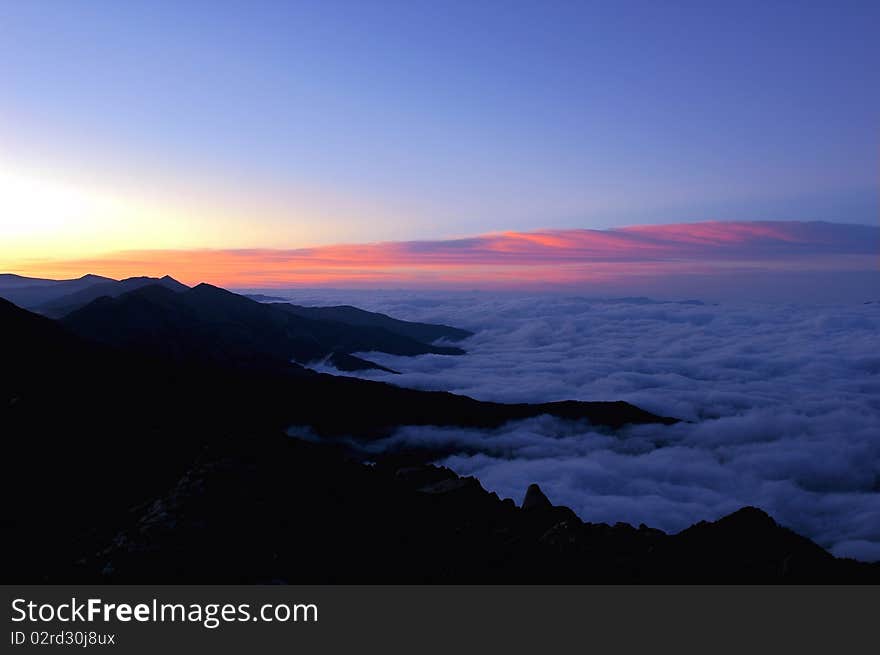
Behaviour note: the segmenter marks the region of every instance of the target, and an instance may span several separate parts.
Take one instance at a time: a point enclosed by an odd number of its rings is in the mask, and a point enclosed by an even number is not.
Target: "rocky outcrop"
[[[522,509],[526,510],[551,508],[552,504],[537,484],[533,483],[527,489],[522,505]]]
[[[836,559],[815,544],[780,526],[758,509],[746,508],[713,522],[702,522],[673,536],[644,525],[586,523],[566,507],[554,506],[537,485],[530,485],[522,508],[483,489],[478,480],[433,465],[400,467],[380,462],[363,465],[334,448],[280,438],[259,445],[230,444],[226,452],[202,456],[167,494],[141,509],[134,521],[85,558],[72,575],[79,581],[132,582],[291,582],[435,583],[804,582],[875,582],[880,580],[880,566]]]

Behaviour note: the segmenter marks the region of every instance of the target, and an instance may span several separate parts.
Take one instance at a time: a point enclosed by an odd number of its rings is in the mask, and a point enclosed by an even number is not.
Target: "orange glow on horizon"
[[[851,225],[873,237],[829,230],[828,224],[786,223],[709,223],[641,226],[609,230],[547,230],[527,233],[507,232],[453,240],[348,244],[299,249],[229,249],[127,250],[87,258],[63,259],[20,259],[4,269],[11,272],[33,277],[71,278],[90,273],[119,279],[138,275],[160,276],[169,274],[189,285],[203,282],[232,287],[332,286],[421,287],[521,287],[558,286],[664,274],[707,274],[743,270],[869,270],[876,267],[877,229]]]

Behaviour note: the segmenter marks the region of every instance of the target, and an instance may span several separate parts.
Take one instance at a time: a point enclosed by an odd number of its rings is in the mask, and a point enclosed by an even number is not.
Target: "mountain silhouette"
[[[159,278],[144,276],[127,278],[119,281],[107,281],[96,283],[78,291],[60,297],[36,307],[36,311],[54,318],[59,318],[74,311],[103,296],[116,297],[131,291],[151,285],[159,285],[174,291],[184,291],[190,288],[169,276]]]
[[[381,462],[368,467],[320,445],[278,437],[251,443],[228,443],[224,449],[202,454],[171,488],[153,502],[133,512],[114,534],[71,568],[75,579],[127,583],[450,583],[709,583],[880,582],[880,565],[837,559],[809,540],[794,534],[757,508],[745,508],[711,523],[705,522],[674,535],[643,526],[583,522],[567,507],[555,506],[541,493],[539,502],[521,508],[484,490],[478,481],[435,466],[397,468]]]
[[[89,274],[76,279],[58,280],[25,277],[12,274],[0,274],[0,297],[25,308],[32,309],[67,295],[80,291],[96,284],[116,282],[110,278]]]
[[[113,279],[92,274],[86,274],[78,278],[60,280],[44,278],[34,278],[8,273],[4,273],[0,275],[0,289],[32,288],[47,287],[70,288],[71,286],[84,285],[88,285],[102,282],[113,281]]]
[[[0,378],[0,430],[5,471],[2,480],[6,502],[0,521],[2,532],[11,536],[3,563],[4,579],[67,579],[66,566],[111,538],[137,506],[154,502],[189,470],[202,452],[220,453],[241,440],[259,452],[264,439],[278,437],[291,425],[307,426],[333,450],[341,443],[334,438],[356,434],[363,439],[377,438],[404,424],[493,427],[510,420],[549,413],[618,426],[629,422],[668,421],[625,403],[585,403],[530,405],[489,404],[443,392],[423,392],[380,383],[319,374],[293,365],[266,368],[241,366],[214,357],[157,357],[153,345],[157,339],[174,336],[178,347],[197,343],[205,324],[191,317],[238,318],[241,331],[247,323],[238,312],[264,317],[262,307],[242,304],[232,294],[208,287],[180,293],[158,286],[149,286],[119,297],[98,299],[89,306],[128,307],[130,302],[150,313],[134,313],[112,330],[144,329],[144,334],[123,348],[73,334],[63,322],[53,321],[0,299],[0,356],[5,372]],[[287,321],[297,317],[270,312],[271,320]],[[139,327],[139,318],[149,320],[149,328]],[[234,304],[216,303],[218,296]],[[191,294],[191,299],[181,304],[180,298]]]
[[[121,348],[145,351],[171,359],[185,358],[219,362],[234,366],[285,367],[291,360],[308,363],[334,356],[350,370],[374,365],[362,359],[341,357],[355,352],[375,351],[408,356],[426,354],[460,355],[464,353],[460,348],[427,344],[380,327],[354,326],[337,321],[305,318],[285,310],[283,305],[263,304],[208,284],[201,284],[193,288],[178,291],[159,285],[147,285],[114,298],[102,297],[65,316],[61,322],[73,332],[83,337]]]
[[[393,318],[384,314],[366,311],[352,306],[308,307],[287,303],[277,303],[277,307],[295,315],[310,319],[340,322],[350,325],[362,327],[377,327],[419,341],[429,343],[442,339],[450,341],[458,341],[473,335],[469,331],[449,326],[405,321]]]
[[[814,543],[778,525],[759,509],[746,508],[714,523],[700,523],[674,536],[651,528],[587,523],[533,487],[526,495],[525,509],[484,490],[478,481],[426,463],[444,454],[429,450],[386,453],[365,466],[352,438],[366,443],[406,424],[492,428],[513,420],[548,414],[613,430],[629,423],[674,422],[624,402],[519,404],[488,403],[444,392],[425,392],[351,378],[324,375],[278,360],[275,348],[321,324],[204,284],[181,292],[151,284],[115,298],[103,296],[58,322],[0,299],[0,362],[0,432],[4,466],[1,529],[6,537],[0,573],[8,582],[471,582],[877,582],[879,567],[833,557]],[[268,365],[243,365],[234,359],[252,351]],[[305,432],[308,440],[287,436]],[[226,356],[201,356],[221,350]]]

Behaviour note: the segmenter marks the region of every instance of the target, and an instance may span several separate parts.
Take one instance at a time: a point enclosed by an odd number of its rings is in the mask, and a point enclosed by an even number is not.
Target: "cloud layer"
[[[374,372],[365,376],[422,389],[441,389],[497,401],[627,400],[649,410],[691,421],[676,426],[635,426],[616,436],[546,417],[512,424],[493,432],[423,428],[402,428],[385,446],[426,441],[454,445],[458,453],[444,462],[459,473],[476,475],[486,487],[519,500],[529,482],[538,482],[554,502],[570,505],[584,520],[641,522],[675,531],[701,519],[711,520],[748,503],[764,508],[785,525],[812,538],[836,554],[880,561],[880,303],[827,306],[785,305],[712,305],[657,303],[642,300],[598,301],[575,297],[490,294],[335,293],[298,294],[296,301],[351,302],[413,320],[443,321],[478,332],[463,344],[470,352],[464,357],[426,356],[410,359],[371,353],[366,357],[403,373],[397,377]]]
[[[235,287],[274,287],[296,285],[351,287],[531,289],[586,287],[618,293],[680,293],[689,288],[699,295],[710,289],[731,291],[730,280],[752,280],[753,289],[756,274],[788,287],[793,282],[804,286],[804,275],[812,276],[805,286],[814,288],[817,274],[828,283],[830,273],[846,279],[835,288],[852,287],[854,276],[878,282],[877,254],[880,250],[880,227],[824,223],[780,222],[710,222],[702,223],[640,226],[605,230],[578,229],[496,233],[462,239],[327,246],[286,250],[264,249],[164,251],[132,251],[83,260],[61,262],[35,261],[17,272],[53,277],[75,277],[87,272],[117,277],[170,274],[188,283],[206,282]]]

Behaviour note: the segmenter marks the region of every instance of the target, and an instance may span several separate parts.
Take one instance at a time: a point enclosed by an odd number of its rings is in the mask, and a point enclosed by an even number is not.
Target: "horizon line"
[[[290,286],[361,288],[367,285],[377,288],[455,288],[564,287],[584,283],[601,284],[628,279],[676,275],[701,276],[747,272],[846,271],[876,271],[880,247],[880,226],[824,221],[709,221],[635,225],[609,228],[549,228],[527,231],[499,231],[457,238],[349,243],[293,248],[254,247],[232,248],[163,248],[119,250],[80,258],[28,258],[6,267],[8,274],[47,279],[75,279],[90,274],[116,279],[170,275],[190,285],[196,281],[236,288],[268,288]]]

